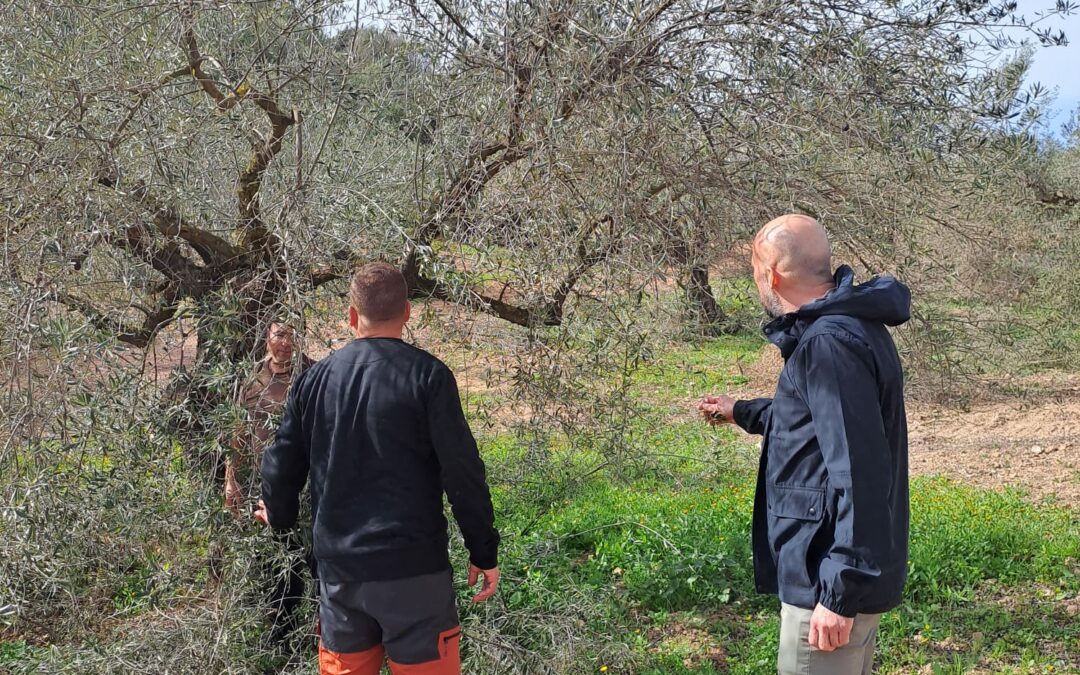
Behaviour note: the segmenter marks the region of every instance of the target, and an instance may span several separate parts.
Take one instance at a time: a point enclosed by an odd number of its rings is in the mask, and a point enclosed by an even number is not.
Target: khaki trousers
[[[872,675],[876,638],[881,614],[872,615],[860,614],[856,616],[848,645],[831,652],[822,651],[810,646],[808,639],[812,611],[782,603],[778,663],[778,675]]]

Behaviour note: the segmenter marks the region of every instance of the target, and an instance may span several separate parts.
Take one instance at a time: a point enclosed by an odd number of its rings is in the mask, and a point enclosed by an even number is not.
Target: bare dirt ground
[[[1053,499],[1064,505],[1080,508],[1080,375],[1073,373],[1045,373],[1035,376],[985,382],[964,406],[933,403],[916,399],[908,401],[910,467],[914,475],[942,475],[964,484],[994,488],[1015,487],[1024,491],[1034,500]],[[766,346],[758,362],[744,367],[748,379],[747,394],[767,395],[774,387],[782,362],[776,349]]]
[[[1026,395],[1008,397],[991,393],[962,410],[917,403],[909,411],[911,470],[917,474],[942,474],[963,483],[993,487],[1013,486],[1024,489],[1034,499],[1050,498],[1070,506],[1080,506],[1080,377],[1063,374],[1043,375],[1018,381]]]
[[[916,475],[942,475],[964,484],[996,488],[1013,487],[1022,489],[1035,501],[1050,499],[1072,507],[1080,507],[1080,375],[1072,373],[1045,373],[1035,376],[988,381],[962,406],[908,399],[911,472]],[[512,349],[495,320],[462,311],[450,311],[450,318],[416,331],[409,338],[443,355],[456,370],[463,393],[482,394],[505,385],[505,377],[513,369]],[[118,360],[138,370],[157,385],[163,383],[171,371],[195,361],[195,334],[181,326],[162,335],[148,352],[122,350]],[[765,346],[758,361],[738,366],[749,382],[736,395],[770,395],[783,364],[775,347]],[[304,350],[317,359],[343,343],[348,331],[344,321],[337,324],[331,321],[310,332]],[[472,357],[469,346],[482,346],[486,356],[482,361]]]

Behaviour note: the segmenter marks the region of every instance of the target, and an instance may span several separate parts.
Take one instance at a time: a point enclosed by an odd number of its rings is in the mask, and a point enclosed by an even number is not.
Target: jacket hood
[[[810,319],[828,315],[843,315],[893,326],[901,325],[910,319],[911,297],[909,288],[891,276],[879,276],[859,285],[854,285],[854,271],[846,265],[838,268],[835,274],[836,287],[821,298],[804,305],[796,313],[797,317]]]
[[[909,288],[891,276],[875,277],[863,284],[854,285],[854,271],[847,265],[838,268],[834,275],[836,286],[822,297],[804,305],[796,311],[777,318],[765,325],[764,331],[769,339],[779,347],[784,358],[788,357],[797,345],[804,330],[820,316],[842,315],[892,326],[900,325],[910,320],[911,296]]]

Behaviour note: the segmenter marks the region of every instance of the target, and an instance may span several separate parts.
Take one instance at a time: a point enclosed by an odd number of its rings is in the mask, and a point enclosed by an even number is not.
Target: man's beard
[[[762,298],[762,304],[766,313],[770,318],[775,319],[782,317],[786,314],[779,297],[775,292],[770,291],[769,294]]]

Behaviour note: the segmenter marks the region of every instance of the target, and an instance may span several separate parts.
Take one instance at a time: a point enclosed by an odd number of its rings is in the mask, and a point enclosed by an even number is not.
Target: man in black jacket
[[[871,673],[879,615],[899,605],[906,578],[909,516],[907,434],[900,360],[886,326],[902,325],[910,316],[910,292],[892,277],[879,277],[856,287],[852,270],[844,265],[832,274],[830,246],[824,229],[811,218],[791,214],[768,223],[756,237],[753,248],[754,278],[771,321],[765,328],[766,336],[779,347],[785,361],[774,398],[738,401],[726,396],[709,396],[697,405],[711,423],[735,423],[750,433],[763,435],[752,530],[756,582],[759,592],[778,593],[782,604],[778,671],[783,675],[798,673],[839,675]]]
[[[300,492],[310,475],[314,552],[320,576],[320,668],[323,675],[377,675],[386,656],[393,674],[457,675],[460,671],[458,619],[448,551],[448,535],[441,494],[445,491],[470,555],[469,586],[484,578],[482,589],[472,600],[479,603],[494,595],[498,582],[497,551],[499,540],[483,463],[462,411],[454,375],[440,360],[400,339],[410,313],[405,279],[395,267],[377,262],[360,269],[351,280],[349,321],[357,339],[305,371],[293,384],[275,441],[263,454],[261,509],[257,516],[276,530],[290,528],[297,519]]]

